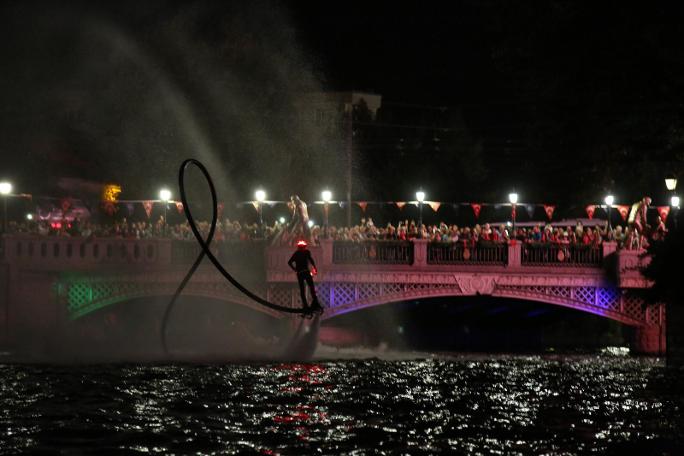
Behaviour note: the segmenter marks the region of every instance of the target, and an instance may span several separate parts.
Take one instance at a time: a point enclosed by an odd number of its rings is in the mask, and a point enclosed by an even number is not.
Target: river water
[[[684,454],[683,377],[665,369],[658,359],[604,356],[464,356],[403,360],[343,360],[293,364],[161,365],[96,365],[90,366],[0,365],[0,454],[73,454],[175,453],[180,454],[539,454]]]

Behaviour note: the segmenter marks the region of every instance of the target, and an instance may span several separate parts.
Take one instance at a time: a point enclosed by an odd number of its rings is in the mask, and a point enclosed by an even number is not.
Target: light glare
[[[8,182],[0,182],[0,194],[5,195],[9,195],[12,191],[12,184]]]
[[[612,207],[612,206],[614,202],[614,196],[612,195],[607,195],[604,200],[606,205]]]

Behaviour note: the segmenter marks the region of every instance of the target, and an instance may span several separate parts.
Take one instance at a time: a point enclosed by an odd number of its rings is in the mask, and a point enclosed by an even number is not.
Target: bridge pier
[[[635,328],[633,344],[632,345],[633,351],[639,354],[660,356],[665,354],[666,350],[666,334],[665,325],[647,325],[643,326],[639,326]]]

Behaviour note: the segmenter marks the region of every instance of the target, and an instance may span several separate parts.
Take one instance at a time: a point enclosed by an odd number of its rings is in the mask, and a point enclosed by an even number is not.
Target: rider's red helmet
[[[301,249],[306,248],[308,244],[307,243],[305,240],[299,240],[297,243],[297,247]]]

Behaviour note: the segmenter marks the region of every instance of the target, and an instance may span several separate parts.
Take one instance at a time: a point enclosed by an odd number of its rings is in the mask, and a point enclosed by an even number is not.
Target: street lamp
[[[166,231],[168,225],[167,218],[167,205],[170,200],[172,196],[172,195],[171,191],[165,188],[160,190],[159,195],[160,199],[163,203],[164,211],[164,230]]]
[[[677,228],[677,217],[680,206],[680,200],[679,196],[673,195],[671,198],[671,207],[675,209],[674,220],[674,226],[676,230]]]
[[[422,237],[422,210],[423,204],[425,197],[425,192],[421,190],[416,192],[416,198],[419,204],[419,221],[418,226],[419,236]]]
[[[606,207],[608,226],[608,231],[611,231],[611,209],[614,202],[614,196],[612,195],[607,195],[604,200]]]
[[[3,198],[3,233],[7,232],[7,200],[9,196],[12,191],[12,184],[8,182],[0,182],[0,194]]]
[[[266,192],[262,189],[258,189],[255,193],[255,198],[257,203],[258,223],[261,231],[263,224],[263,220],[262,205],[266,198]]]
[[[676,190],[677,183],[677,179],[674,175],[670,174],[669,176],[665,178],[665,183],[666,187],[669,191],[673,191]]]
[[[516,235],[516,205],[518,201],[518,194],[514,192],[508,195],[509,201],[511,203],[512,207],[512,228],[513,234],[512,239],[515,239]]]
[[[329,204],[332,198],[332,193],[328,190],[324,190],[321,194],[324,204],[323,211],[324,215],[323,226],[323,234],[324,238],[327,238],[328,225],[329,217]]]
[[[665,183],[667,190],[673,193],[676,189],[677,185],[677,179],[674,174],[670,173],[665,179]],[[674,208],[679,209],[679,197],[673,194],[671,197],[671,206]],[[675,213],[674,218],[674,222],[675,230],[677,227],[677,213]],[[676,200],[676,205],[675,203]]]

